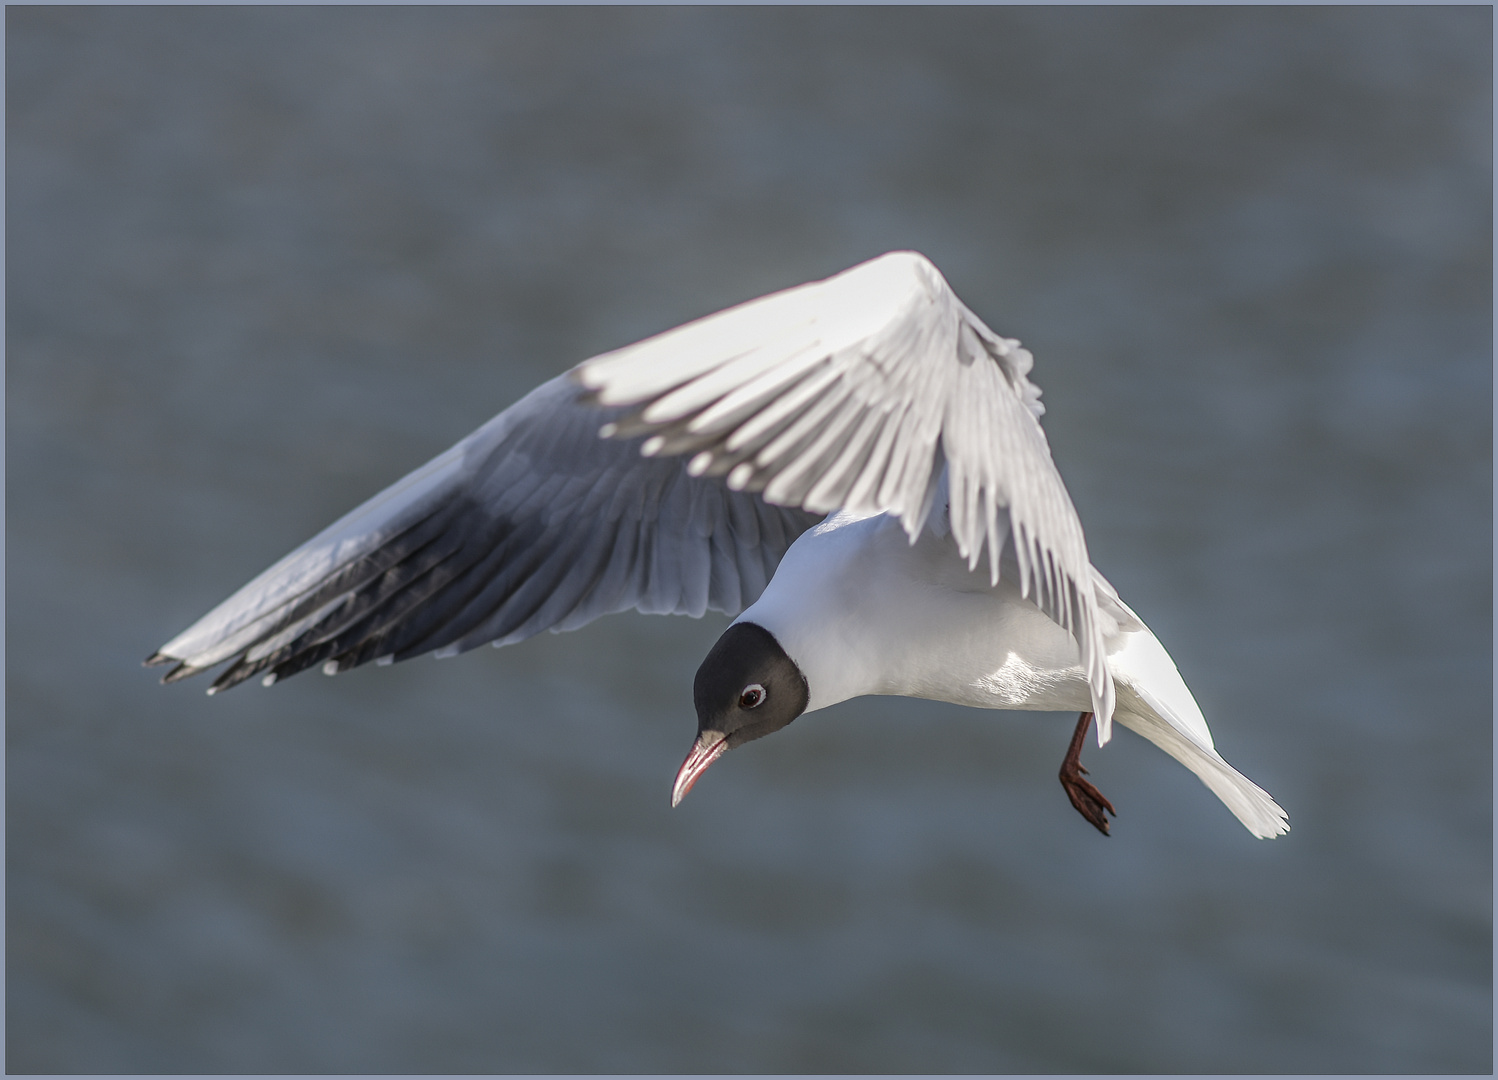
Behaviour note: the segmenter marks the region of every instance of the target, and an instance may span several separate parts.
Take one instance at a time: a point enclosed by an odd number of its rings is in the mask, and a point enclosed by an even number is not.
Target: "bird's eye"
[[[761,704],[765,697],[765,691],[762,685],[755,683],[745,687],[739,698],[739,705],[744,708],[751,709]]]

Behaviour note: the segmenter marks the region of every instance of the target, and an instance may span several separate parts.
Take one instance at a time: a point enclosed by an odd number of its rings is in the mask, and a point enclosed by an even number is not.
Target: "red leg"
[[[1080,763],[1080,754],[1086,734],[1093,718],[1092,712],[1086,712],[1081,715],[1059,773],[1059,779],[1071,803],[1078,812],[1105,835],[1109,835],[1109,824],[1103,810],[1116,816],[1116,811],[1107,798],[1091,783],[1082,777],[1088,772]]]

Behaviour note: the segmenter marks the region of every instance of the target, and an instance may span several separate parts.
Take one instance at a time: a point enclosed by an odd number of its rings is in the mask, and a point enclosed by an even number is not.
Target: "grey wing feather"
[[[735,614],[757,599],[789,544],[821,516],[797,508],[773,506],[754,494],[731,491],[718,480],[691,476],[680,459],[641,457],[637,441],[600,440],[597,430],[623,412],[582,405],[576,384],[563,375],[544,384],[463,441],[366,503],[281,560],[152,656],[147,663],[178,662],[165,681],[175,681],[229,660],[209,691],[223,690],[257,674],[271,682],[317,664],[336,672],[373,660],[399,660],[430,652],[448,656],[489,642],[507,645],[542,631],[575,629],[605,614],[626,610],[699,616],[709,609]]]
[[[644,454],[687,456],[692,475],[723,476],[732,490],[761,491],[767,502],[822,513],[840,510],[897,514],[912,539],[923,529],[940,487],[946,482],[953,540],[974,569],[987,549],[990,579],[997,582],[1004,547],[1012,544],[1024,592],[1076,639],[1092,692],[1100,740],[1108,738],[1114,695],[1083,531],[1039,425],[1039,390],[1027,379],[1033,358],[1017,341],[996,335],[963,305],[931,262],[914,252],[893,252],[837,275],[729,309],[580,365],[575,375],[600,404],[630,408],[609,430],[620,438],[645,435]]]

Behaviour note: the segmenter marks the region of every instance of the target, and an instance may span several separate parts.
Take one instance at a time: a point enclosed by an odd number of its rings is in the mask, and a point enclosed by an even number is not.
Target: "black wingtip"
[[[206,669],[194,667],[184,661],[164,675],[160,681],[162,685],[174,683],[193,676]]]
[[[154,652],[142,662],[142,666],[148,667],[157,666],[172,662],[175,658],[158,652]]]
[[[246,662],[242,658],[232,664],[215,679],[208,690],[208,694],[216,694],[233,687],[264,670],[263,666]]]

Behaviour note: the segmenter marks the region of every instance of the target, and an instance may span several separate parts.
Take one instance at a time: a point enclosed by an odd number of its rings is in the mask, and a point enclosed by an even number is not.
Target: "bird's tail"
[[[1119,723],[1148,739],[1191,770],[1227,806],[1251,833],[1260,838],[1271,838],[1288,832],[1288,814],[1264,791],[1234,769],[1218,753],[1200,708],[1179,674],[1172,659],[1151,632],[1140,621],[1138,630],[1127,634],[1125,645],[1108,657],[1117,677]]]
[[[1228,808],[1252,834],[1260,838],[1273,838],[1289,831],[1288,816],[1270,795],[1234,769],[1213,749],[1202,747],[1182,731],[1158,715],[1145,715],[1145,710],[1123,708],[1125,699],[1133,695],[1127,688],[1120,686],[1120,707],[1115,716],[1119,723],[1145,737],[1191,770]]]

